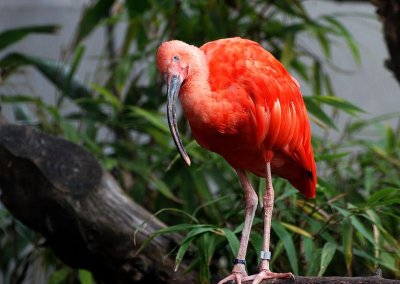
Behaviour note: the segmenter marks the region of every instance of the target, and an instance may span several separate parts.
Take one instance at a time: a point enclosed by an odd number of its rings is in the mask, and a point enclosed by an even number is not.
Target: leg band
[[[260,258],[263,260],[270,260],[271,258],[271,252],[269,251],[261,251],[260,254]]]
[[[246,261],[241,259],[235,259],[233,262],[233,264],[241,264],[246,265]]]

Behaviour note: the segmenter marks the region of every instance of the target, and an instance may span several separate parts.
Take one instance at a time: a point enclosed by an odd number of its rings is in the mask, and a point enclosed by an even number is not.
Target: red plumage
[[[246,203],[244,224],[237,257],[231,274],[219,282],[220,284],[232,281],[239,283],[250,280],[255,284],[259,284],[263,279],[282,278],[294,278],[292,273],[272,273],[269,268],[270,252],[270,234],[274,197],[274,193],[271,178],[271,173],[286,179],[308,198],[316,197],[316,169],[311,142],[311,132],[307,113],[298,82],[287,71],[281,63],[257,43],[242,38],[230,38],[210,42],[198,48],[179,41],[164,42],[159,48],[157,58],[158,69],[167,76],[167,109],[168,121],[172,136],[182,158],[190,166],[190,160],[179,137],[175,115],[176,98],[179,96],[185,116],[188,120],[194,137],[201,146],[223,156],[236,171],[242,186]],[[250,236],[251,225],[256,211],[258,197],[246,176],[247,171],[266,178],[266,190],[263,198],[264,214],[264,234],[259,273],[248,277],[244,267],[245,257]]]
[[[272,173],[286,179],[307,197],[315,197],[316,177],[316,169],[311,142],[311,133],[307,113],[297,81],[290,75],[279,61],[274,58],[272,54],[253,41],[239,38],[232,38],[219,40],[207,43],[200,48],[205,54],[209,71],[209,83],[215,101],[220,103],[214,106],[209,120],[202,119],[202,114],[188,110],[192,108],[192,104],[183,102],[183,106],[192,130],[193,136],[200,145],[223,156],[234,168],[250,171],[260,176],[265,176],[265,161],[272,156],[271,165]],[[183,82],[181,100],[186,95],[190,98],[190,92],[196,92]],[[209,105],[205,102],[196,106],[204,110]],[[194,94],[201,97],[201,90]]]

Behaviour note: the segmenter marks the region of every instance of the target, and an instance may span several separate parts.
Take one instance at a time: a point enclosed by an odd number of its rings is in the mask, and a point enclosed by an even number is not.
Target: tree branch
[[[390,58],[385,61],[385,64],[388,69],[391,70],[398,82],[400,83],[400,0],[370,0],[372,4],[376,6],[376,13],[378,14],[383,25],[383,31],[387,47],[389,52]]]
[[[130,283],[134,282],[153,283],[182,283],[195,282],[196,276],[195,272],[184,275],[187,263],[175,274],[174,270],[174,260],[166,255],[177,244],[179,236],[170,237],[164,236],[157,237],[141,252],[137,254],[139,246],[154,232],[166,226],[123,193],[111,176],[103,172],[100,166],[93,156],[80,147],[64,140],[46,135],[29,127],[0,124],[0,178],[1,200],[13,215],[26,225],[43,234],[48,244],[60,259],[73,268],[84,268],[92,271],[97,281],[105,283]],[[141,227],[144,221],[148,223],[135,234],[135,230]]]
[[[400,284],[400,280],[393,280],[387,279],[383,279],[379,268],[376,275],[364,277],[342,277],[338,276],[322,277],[311,277],[295,276],[295,280],[289,279],[278,279],[271,281],[263,281],[262,284],[274,283],[275,284],[291,284],[295,283],[308,284],[314,283],[323,284],[330,284],[334,283],[347,284]],[[242,284],[251,284],[251,281],[247,281]]]
[[[179,243],[180,235],[158,236],[142,251],[138,254],[138,248],[154,231],[167,227],[156,218],[124,194],[111,176],[103,172],[95,158],[82,148],[64,140],[47,135],[29,127],[10,125],[0,120],[0,178],[1,200],[14,216],[26,225],[39,232],[46,238],[46,244],[52,248],[58,257],[73,268],[84,268],[91,271],[99,283],[196,283],[197,277],[196,272],[185,273],[190,262],[190,257],[185,258],[178,272],[174,273],[174,259],[168,256],[168,252]],[[379,275],[368,277],[298,277],[294,280],[276,280],[272,283],[400,283],[400,281],[384,279]]]

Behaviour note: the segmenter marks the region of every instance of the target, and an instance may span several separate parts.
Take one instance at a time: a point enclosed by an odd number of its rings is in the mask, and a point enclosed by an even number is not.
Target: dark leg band
[[[241,264],[246,265],[246,261],[241,259],[235,259],[233,262],[233,264],[237,265],[235,264]]]

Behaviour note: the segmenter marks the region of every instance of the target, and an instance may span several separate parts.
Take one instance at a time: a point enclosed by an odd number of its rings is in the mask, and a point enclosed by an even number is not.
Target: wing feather
[[[212,92],[224,92],[233,86],[248,98],[241,99],[244,109],[249,112],[248,116],[254,135],[255,146],[262,148],[266,151],[281,152],[283,156],[295,163],[306,172],[311,172],[312,180],[309,186],[314,188],[307,192],[302,192],[308,196],[315,196],[316,171],[311,142],[311,133],[307,113],[298,83],[287,71],[282,64],[267,51],[258,44],[252,41],[238,38],[233,38],[211,42],[204,45],[200,48],[205,52],[209,68],[209,81]],[[306,185],[299,185],[295,187],[300,187]]]

